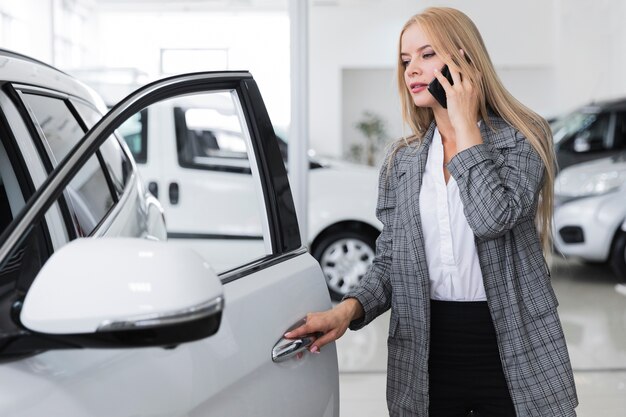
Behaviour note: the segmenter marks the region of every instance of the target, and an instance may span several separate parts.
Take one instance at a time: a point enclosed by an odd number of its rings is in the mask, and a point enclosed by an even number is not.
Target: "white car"
[[[564,255],[577,257],[592,262],[604,262],[609,261],[616,275],[622,280],[626,279],[626,152],[615,156],[596,160],[571,166],[561,171],[556,180],[555,187],[554,237],[556,250]]]
[[[250,174],[250,163],[245,150],[245,140],[235,116],[236,110],[226,96],[214,98],[210,101],[188,96],[165,102],[136,114],[120,130],[136,159],[140,173],[150,191],[159,199],[166,213],[168,237],[190,246],[207,258],[218,271],[227,270],[250,253],[263,253],[262,225],[254,212],[253,178]],[[305,242],[321,266],[332,298],[338,300],[358,283],[371,264],[375,250],[375,241],[383,226],[375,217],[377,195],[378,169],[335,161],[310,159],[309,179],[308,235]],[[285,162],[287,157],[287,144],[279,137],[279,145]]]
[[[338,376],[336,350],[332,344],[315,356],[303,351],[311,339],[285,340],[282,335],[308,312],[329,308],[330,300],[319,265],[301,244],[287,177],[264,105],[254,80],[248,72],[187,74],[157,81],[126,98],[100,120],[101,101],[81,83],[54,68],[18,54],[0,50],[0,272],[0,415],[4,417],[73,416],[236,416],[259,415],[338,416]],[[250,162],[250,181],[241,197],[250,205],[246,212],[260,221],[262,249],[243,257],[230,270],[216,273],[208,261],[190,249],[162,241],[166,234],[160,204],[145,191],[126,146],[116,138],[114,130],[139,110],[187,95],[210,101],[217,96],[232,103]],[[215,216],[224,216],[220,192],[206,208]]]

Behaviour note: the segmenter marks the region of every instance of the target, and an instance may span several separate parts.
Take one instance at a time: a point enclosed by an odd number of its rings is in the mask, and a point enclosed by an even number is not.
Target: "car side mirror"
[[[573,146],[573,150],[577,153],[581,153],[588,152],[591,148],[590,144],[588,139],[584,137],[577,137],[574,141]]]
[[[604,138],[601,136],[592,136],[589,134],[585,134],[575,138],[572,146],[572,150],[576,153],[584,153],[604,150]]]
[[[135,238],[86,238],[74,240],[53,254],[36,277],[24,301],[20,316],[22,324],[31,331],[69,341],[82,347],[116,347],[169,346],[204,338],[218,332],[224,303],[222,285],[216,274],[203,258],[191,249],[169,243]]]

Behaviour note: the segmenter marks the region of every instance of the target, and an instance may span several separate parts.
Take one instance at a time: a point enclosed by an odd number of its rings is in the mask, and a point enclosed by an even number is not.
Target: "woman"
[[[404,119],[414,134],[392,145],[381,170],[377,215],[385,227],[378,239],[374,263],[362,283],[331,311],[308,314],[306,324],[285,336],[294,338],[309,333],[322,332],[309,351],[314,352],[343,335],[347,328],[359,329],[391,307],[387,392],[388,407],[392,416],[464,416],[471,412],[484,417],[574,416],[577,400],[570,362],[543,253],[550,245],[554,165],[551,133],[546,121],[513,98],[499,81],[478,30],[465,14],[450,8],[430,8],[408,20],[401,33],[398,58],[398,80]],[[441,83],[448,99],[445,109],[426,88],[434,77]],[[450,68],[453,84],[440,73],[445,64]]]

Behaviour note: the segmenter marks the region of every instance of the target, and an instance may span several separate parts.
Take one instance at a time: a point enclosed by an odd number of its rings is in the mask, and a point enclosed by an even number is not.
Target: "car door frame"
[[[274,137],[273,129],[267,112],[254,111],[263,103],[259,90],[250,73],[245,71],[233,71],[231,72],[216,72],[196,73],[166,78],[147,85],[112,108],[83,138],[79,143],[58,165],[31,198],[12,224],[0,236],[0,265],[5,261],[12,248],[21,241],[31,224],[41,218],[46,211],[61,194],[65,187],[88,158],[94,155],[102,144],[124,120],[151,104],[175,96],[218,88],[238,90],[245,119],[248,125],[265,201],[272,254],[267,256],[265,261],[270,261],[273,256],[287,253],[301,247],[301,240],[292,196],[282,158],[276,141],[262,139],[266,137]],[[244,268],[239,274],[229,272],[226,283],[236,279],[248,269]]]

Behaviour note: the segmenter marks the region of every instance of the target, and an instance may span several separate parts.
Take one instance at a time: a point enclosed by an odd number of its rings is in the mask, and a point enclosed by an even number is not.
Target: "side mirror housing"
[[[204,338],[216,333],[219,328],[224,302],[221,282],[207,262],[193,250],[168,243],[135,238],[86,238],[74,240],[53,254],[38,274],[26,296],[20,315],[21,322],[29,330],[83,347],[129,347],[174,345]]]

